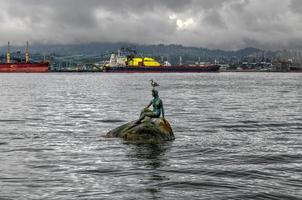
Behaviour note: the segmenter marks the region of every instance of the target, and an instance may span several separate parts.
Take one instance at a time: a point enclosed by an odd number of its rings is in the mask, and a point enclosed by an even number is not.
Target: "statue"
[[[171,127],[169,122],[165,118],[164,108],[162,100],[159,97],[158,91],[155,88],[159,86],[157,83],[150,79],[151,83],[152,88],[153,86],[152,93],[153,98],[150,102],[142,111],[138,120],[133,121],[125,124],[114,129],[110,131],[105,136],[110,138],[115,137],[119,137],[125,140],[130,141],[140,142],[155,143],[174,140],[175,138]],[[149,109],[152,104],[153,109],[152,111]]]
[[[159,97],[158,91],[154,88],[153,87],[152,94],[153,98],[150,102],[142,111],[139,118],[136,123],[137,124],[141,123],[142,120],[146,118],[144,117],[155,118],[160,118],[161,114],[164,121],[165,120],[164,113],[164,108],[162,100]],[[153,110],[152,112],[149,108],[152,104]]]

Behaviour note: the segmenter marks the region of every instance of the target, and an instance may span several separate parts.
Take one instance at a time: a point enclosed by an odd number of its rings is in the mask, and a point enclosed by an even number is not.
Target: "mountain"
[[[102,54],[114,52],[118,49],[122,47],[134,47],[140,52],[145,54],[149,54],[155,56],[169,56],[174,55],[183,56],[187,55],[198,56],[214,57],[229,56],[244,57],[249,55],[260,51],[260,49],[252,48],[247,48],[236,51],[214,50],[203,48],[191,47],[187,47],[180,45],[165,45],[161,44],[157,45],[143,45],[127,43],[88,43],[84,44],[76,44],[58,45],[36,44],[30,46],[30,51],[33,53],[40,53],[49,54],[53,53],[61,55],[66,55],[87,54],[85,55],[94,54]],[[15,51],[21,50],[23,52],[26,46],[12,46],[10,50]],[[2,53],[6,52],[6,45],[5,47],[1,47]]]
[[[30,50],[31,54],[52,55],[62,56],[75,55],[84,55],[90,57],[102,57],[107,60],[111,52],[116,52],[119,48],[124,47],[128,47],[135,48],[140,55],[147,56],[151,56],[157,59],[161,59],[163,57],[168,60],[172,63],[179,63],[179,57],[182,56],[183,60],[190,61],[195,61],[199,59],[199,58],[203,61],[208,61],[212,62],[217,59],[221,60],[240,59],[255,53],[262,51],[260,49],[252,48],[247,48],[236,51],[214,50],[204,48],[192,47],[187,47],[180,45],[170,44],[172,45],[166,45],[162,44],[156,45],[145,45],[126,43],[87,43],[83,44],[54,45],[42,44],[35,44],[30,46]],[[19,51],[24,52],[25,46],[12,46],[10,51]],[[5,53],[7,47],[1,47],[2,53]]]

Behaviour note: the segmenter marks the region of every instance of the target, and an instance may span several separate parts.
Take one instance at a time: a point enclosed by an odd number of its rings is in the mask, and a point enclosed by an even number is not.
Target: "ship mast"
[[[28,63],[30,62],[29,47],[29,44],[27,40],[26,50],[25,57],[25,62]]]
[[[6,58],[6,62],[8,63],[12,62],[11,61],[10,57],[11,59],[10,51],[10,42],[8,42],[7,51]]]

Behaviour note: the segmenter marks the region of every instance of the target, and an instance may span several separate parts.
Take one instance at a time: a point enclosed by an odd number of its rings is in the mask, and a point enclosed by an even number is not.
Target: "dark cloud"
[[[295,12],[299,14],[302,14],[302,1],[300,0],[292,0],[290,6],[291,9]]]
[[[218,28],[227,28],[227,26],[221,16],[219,12],[214,10],[209,12],[208,12],[205,14],[204,21],[210,25],[215,26]]]
[[[301,42],[302,28],[301,20],[302,10],[302,1],[298,0],[84,0],[1,0],[0,5],[2,10],[0,14],[0,30],[1,44],[5,44],[9,40],[16,44],[20,44],[28,40],[32,42],[47,43],[58,43],[107,42],[129,42],[153,44],[166,43],[200,46],[211,48],[236,49],[249,46],[269,48],[286,48],[297,42]]]

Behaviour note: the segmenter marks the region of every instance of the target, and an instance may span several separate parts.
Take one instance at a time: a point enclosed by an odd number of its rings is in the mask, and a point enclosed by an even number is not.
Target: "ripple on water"
[[[302,107],[301,97],[302,89],[301,74],[257,73],[177,74],[109,74],[89,73],[75,74],[55,73],[51,74],[1,74],[0,119],[0,199],[99,199],[236,199],[240,200],[251,199],[301,199],[302,177],[302,138],[300,133],[302,129],[302,121],[300,111]],[[166,118],[170,121],[177,139],[170,143],[155,145],[130,144],[119,139],[110,139],[101,137],[110,130],[123,123],[136,119],[140,111],[151,99],[149,79],[157,80],[160,84],[159,93],[165,104]]]

